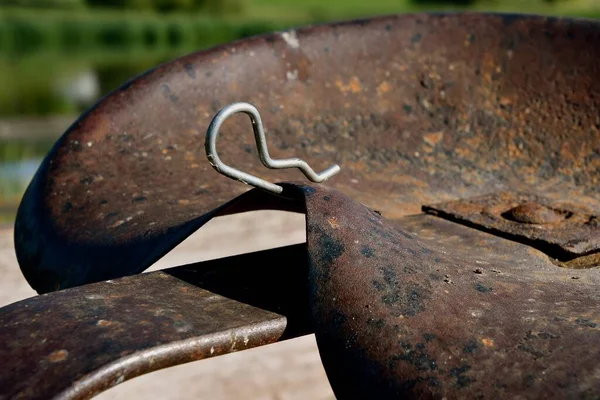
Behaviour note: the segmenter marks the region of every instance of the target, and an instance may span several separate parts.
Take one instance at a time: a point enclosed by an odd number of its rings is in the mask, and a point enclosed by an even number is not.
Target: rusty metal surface
[[[305,212],[307,220],[307,244],[257,254],[253,260],[239,255],[240,264],[229,268],[230,261],[180,268],[166,274],[158,273],[127,278],[120,282],[136,282],[144,288],[136,293],[127,287],[128,298],[139,304],[147,296],[162,305],[168,298],[176,308],[185,304],[162,281],[147,288],[142,279],[179,279],[175,283],[194,290],[186,302],[188,311],[202,316],[218,310],[218,316],[245,321],[266,312],[254,309],[256,314],[219,304],[213,308],[201,300],[202,288],[236,300],[285,315],[296,321],[293,329],[288,325],[288,337],[314,330],[327,374],[338,399],[377,398],[583,398],[596,399],[600,393],[600,368],[596,365],[600,352],[600,268],[573,270],[557,267],[547,255],[529,246],[424,213],[388,220],[383,212],[370,208],[325,185],[283,184],[287,200],[256,189],[238,198],[226,212],[238,212],[266,206]],[[66,393],[73,397],[89,395],[119,381],[118,375],[107,377],[95,378],[93,389],[76,381]],[[164,354],[171,364],[198,358],[198,350],[169,346]],[[56,322],[71,321],[72,315],[43,316],[54,332],[74,331],[71,326],[56,328]],[[278,318],[274,334],[263,332],[260,336],[267,343],[284,334],[285,321]],[[92,293],[93,284],[36,298],[42,302],[44,298],[81,292]],[[30,325],[2,331],[10,339],[11,335],[42,331]],[[79,319],[80,324],[93,319],[97,330],[98,311],[86,304],[80,306],[94,317]],[[105,342],[90,338],[89,355],[97,355]],[[40,368],[49,382],[66,382],[51,374],[56,370]],[[150,334],[160,336],[165,330],[156,317]],[[11,321],[32,311],[21,308],[2,320]],[[141,338],[124,332],[132,346],[145,346]],[[38,353],[51,358],[56,346],[51,346]],[[132,323],[144,323],[139,313],[132,313]],[[128,354],[112,354],[123,359],[117,365],[128,364]],[[72,343],[82,343],[82,334],[77,331]],[[114,318],[123,318],[122,309],[114,309]],[[113,341],[123,340],[119,332],[110,334]],[[265,264],[270,266],[256,276],[256,268]],[[227,331],[212,320],[212,330]],[[113,288],[102,283],[101,294]],[[85,368],[85,362],[73,364],[74,368]],[[34,363],[30,357],[22,357],[24,363]],[[149,371],[146,365],[134,375]],[[26,368],[16,370],[27,376]],[[207,344],[200,353],[206,355]]]
[[[598,398],[600,394],[600,370],[597,361],[600,356],[600,269],[569,270],[555,266],[546,255],[530,247],[426,214],[412,216],[393,221],[338,192],[321,186],[304,186],[307,208],[307,239],[310,264],[309,287],[313,323],[325,369],[338,399],[400,398],[434,398],[487,399],[508,398],[533,399]]]
[[[98,283],[31,298],[0,309],[0,359],[3,365],[0,375],[0,399],[84,399],[139,375],[174,365],[246,349],[304,334],[309,331],[306,295],[306,250],[304,244],[212,261]],[[281,268],[284,257],[286,268]]]
[[[555,205],[566,201],[586,210],[577,213],[599,215],[600,139],[600,23],[528,16],[466,14],[398,16],[309,28],[251,39],[202,52],[162,65],[116,90],[79,119],[62,137],[40,167],[21,204],[15,228],[18,259],[26,278],[37,291],[45,292],[140,272],[215,215],[267,208],[307,212],[308,273],[304,254],[296,268],[308,277],[310,319],[330,381],[338,398],[597,398],[600,394],[599,268],[563,269],[536,248],[420,212],[422,205],[476,197],[502,191],[540,196]],[[273,158],[300,157],[319,170],[335,161],[343,171],[326,185],[285,184],[281,197],[254,191],[232,200],[247,189],[233,181],[222,179],[201,156],[201,143],[210,119],[224,104],[249,100],[261,111]],[[223,126],[219,153],[224,162],[272,182],[288,182],[299,177],[292,171],[264,171],[258,164],[247,122],[240,115]],[[561,215],[528,203],[505,214],[512,220],[525,224],[560,220]],[[234,273],[220,277],[223,286]]]
[[[501,192],[479,197],[457,200],[423,207],[423,211],[504,236],[522,241],[535,247],[554,257],[564,260],[570,260],[580,256],[596,253],[600,248],[600,227],[598,217],[585,210],[579,209],[573,201],[565,204],[555,202],[543,197],[524,193]]]
[[[600,107],[600,28],[598,22],[528,16],[465,14],[420,15],[397,16],[314,27],[249,39],[187,56],[156,68],[113,92],[73,124],[45,159],[22,201],[14,230],[18,257],[24,275],[36,290],[44,292],[141,272],[209,219],[213,210],[246,190],[244,186],[220,178],[202,156],[201,145],[209,121],[222,106],[237,101],[250,101],[261,111],[273,158],[299,156],[319,170],[334,162],[344,168],[329,184],[392,218],[419,212],[421,205],[497,192],[532,190],[556,201],[574,199],[598,215]],[[224,125],[220,141],[222,160],[272,182],[298,179],[297,171],[263,171],[259,165],[246,119],[234,117]]]

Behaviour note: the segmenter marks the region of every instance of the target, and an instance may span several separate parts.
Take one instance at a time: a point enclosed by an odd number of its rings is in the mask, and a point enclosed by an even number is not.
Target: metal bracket
[[[581,210],[576,210],[574,206],[560,204],[547,198],[531,194],[501,192],[484,196],[423,206],[423,211],[447,219],[530,245],[540,250],[559,261],[568,262],[583,256],[592,256],[600,250],[600,225],[598,216]],[[595,256],[592,265],[587,266],[598,265]],[[579,262],[578,267],[584,267]]]

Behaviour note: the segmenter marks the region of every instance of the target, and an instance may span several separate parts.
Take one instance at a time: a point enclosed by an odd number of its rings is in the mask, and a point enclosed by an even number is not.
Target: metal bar
[[[162,368],[263,345],[308,332],[306,305],[306,255],[305,244],[222,259],[88,285],[27,299],[0,309],[0,359],[6,364],[0,373],[0,398],[41,399],[53,398],[68,399],[82,399],[89,398],[128,379]],[[282,268],[281,259],[286,259],[286,267]]]

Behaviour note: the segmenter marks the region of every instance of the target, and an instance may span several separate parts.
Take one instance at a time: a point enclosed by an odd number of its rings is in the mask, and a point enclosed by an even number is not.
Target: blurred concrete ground
[[[222,400],[229,399],[292,400],[309,399],[322,400],[334,398],[319,357],[313,334],[305,337],[215,358],[191,363],[155,372],[124,383],[100,395],[98,399],[107,400],[145,398],[150,399],[205,399]],[[267,211],[262,211],[218,218],[210,222],[151,268],[153,270],[298,243],[305,242],[304,215]],[[0,232],[0,307],[35,295],[20,273],[13,248],[12,230],[3,228]]]

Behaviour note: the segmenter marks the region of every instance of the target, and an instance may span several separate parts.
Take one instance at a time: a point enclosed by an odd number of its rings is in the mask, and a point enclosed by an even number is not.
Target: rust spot
[[[390,90],[390,86],[388,82],[387,81],[383,81],[377,88],[377,94],[380,96],[386,93]]]
[[[188,161],[192,161],[196,159],[196,155],[192,152],[186,152],[184,158],[184,160]]]
[[[486,338],[482,338],[481,341],[482,342],[484,346],[489,347],[494,347],[494,340],[492,339]]]
[[[107,327],[113,325],[113,322],[106,320],[101,320],[103,319],[97,321],[96,325],[102,327]]]
[[[334,229],[338,229],[339,227],[339,225],[336,217],[334,216],[331,217],[327,219],[327,220],[330,226]]]
[[[443,130],[439,132],[435,132],[427,134],[426,133],[423,137],[424,142],[428,144],[429,146],[434,147],[443,139],[444,134]]]
[[[350,80],[346,85],[341,79],[337,79],[335,82],[336,87],[343,93],[345,94],[350,93],[358,93],[362,90],[360,80],[355,76],[350,79]]]
[[[69,354],[67,350],[62,349],[52,352],[47,358],[49,362],[55,363],[63,361],[67,359]]]
[[[510,98],[506,97],[501,97],[499,100],[499,102],[500,106],[504,107],[508,107],[508,106],[512,105],[512,101]]]
[[[359,79],[357,77],[353,77],[350,82],[350,89],[353,93],[357,93],[361,91],[361,87]]]

